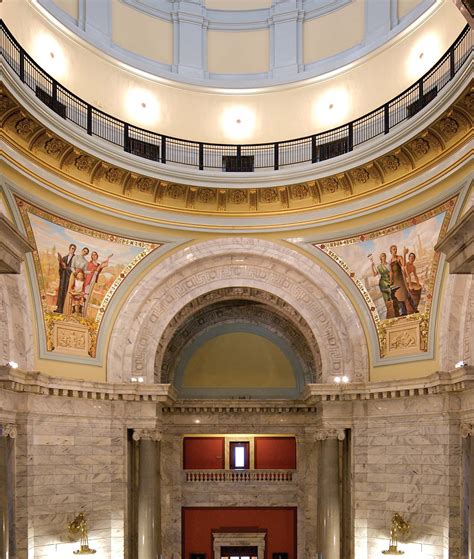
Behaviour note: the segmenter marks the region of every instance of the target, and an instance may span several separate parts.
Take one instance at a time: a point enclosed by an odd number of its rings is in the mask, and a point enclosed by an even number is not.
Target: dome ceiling
[[[296,81],[313,77],[332,71],[361,58],[395,37],[422,16],[435,4],[435,0],[396,0],[385,3],[369,0],[192,0],[181,2],[169,0],[113,0],[109,2],[92,2],[84,0],[40,0],[39,4],[64,25],[91,44],[135,68],[177,81],[206,84],[219,87],[235,87],[262,86]]]

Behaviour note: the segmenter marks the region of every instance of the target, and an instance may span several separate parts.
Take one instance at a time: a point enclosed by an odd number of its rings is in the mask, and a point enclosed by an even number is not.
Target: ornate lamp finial
[[[388,555],[400,555],[404,554],[404,551],[398,549],[398,535],[408,533],[410,529],[410,524],[402,518],[399,513],[395,513],[392,518],[389,549],[382,551],[383,554]]]
[[[70,534],[75,535],[80,534],[80,549],[73,552],[75,554],[95,554],[96,550],[89,548],[88,541],[88,535],[87,520],[85,514],[81,511],[74,519],[72,522],[68,522],[67,526]]]

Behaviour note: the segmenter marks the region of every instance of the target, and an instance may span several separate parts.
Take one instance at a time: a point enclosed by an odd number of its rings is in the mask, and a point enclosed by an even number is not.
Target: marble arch
[[[473,365],[474,339],[472,328],[472,320],[474,316],[474,281],[472,275],[464,274],[451,275],[447,275],[442,299],[443,303],[440,310],[440,316],[448,318],[439,320],[439,366],[442,371],[452,370],[456,362],[463,360],[469,364]]]
[[[333,277],[314,261],[285,245],[259,239],[234,237],[200,242],[178,251],[164,260],[142,279],[125,302],[112,330],[108,352],[107,373],[109,382],[124,382],[133,374],[143,375],[148,383],[153,383],[155,374],[155,358],[160,341],[170,321],[191,301],[208,292],[227,287],[248,287],[263,290],[285,301],[295,309],[308,324],[320,348],[322,368],[322,381],[329,380],[333,375],[346,374],[355,380],[368,380],[368,349],[360,318],[346,295]]]
[[[166,330],[160,342],[155,361],[155,381],[163,383],[174,383],[177,364],[185,347],[205,331],[223,325],[229,325],[243,322],[248,325],[262,326],[267,330],[286,342],[294,351],[302,368],[305,384],[319,382],[321,375],[321,362],[318,344],[305,322],[293,308],[289,308],[285,302],[265,292],[259,290],[238,288],[228,288],[208,293],[187,305],[179,314],[179,320],[173,320]],[[293,316],[290,318],[290,310]],[[208,295],[212,296],[209,300]]]
[[[17,362],[22,369],[29,370],[33,369],[34,356],[33,335],[32,331],[33,317],[31,313],[31,307],[28,303],[28,292],[25,280],[25,274],[20,275],[6,274],[0,274],[0,366],[11,360]]]

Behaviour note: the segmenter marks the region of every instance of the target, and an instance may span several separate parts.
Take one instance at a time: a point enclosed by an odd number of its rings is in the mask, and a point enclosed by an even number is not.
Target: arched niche
[[[168,257],[152,270],[137,284],[125,303],[114,325],[110,340],[107,365],[108,379],[113,382],[127,381],[131,375],[142,375],[149,384],[155,381],[155,361],[161,340],[169,324],[188,303],[212,291],[230,287],[261,290],[284,301],[304,319],[317,342],[321,358],[321,381],[329,381],[335,375],[346,374],[354,380],[362,381],[368,379],[368,352],[361,322],[352,304],[335,280],[317,263],[287,246],[259,239],[237,237],[207,241],[189,246]]]

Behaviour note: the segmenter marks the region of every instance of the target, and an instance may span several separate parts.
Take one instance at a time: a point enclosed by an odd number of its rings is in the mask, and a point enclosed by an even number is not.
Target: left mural
[[[41,303],[48,352],[95,358],[97,349],[97,338],[102,320],[113,295],[129,273],[148,255],[163,245],[131,239],[89,228],[49,213],[17,197],[16,202],[29,240],[35,248],[33,256]]]

